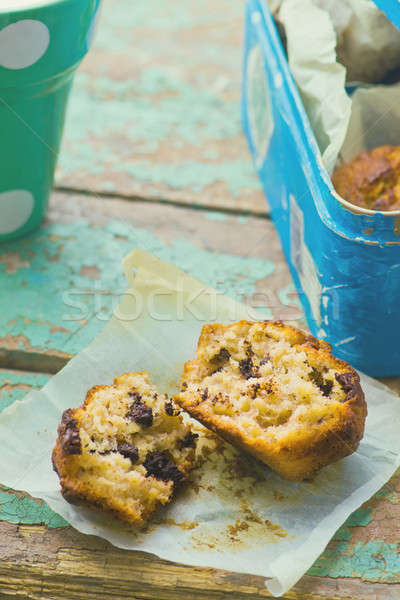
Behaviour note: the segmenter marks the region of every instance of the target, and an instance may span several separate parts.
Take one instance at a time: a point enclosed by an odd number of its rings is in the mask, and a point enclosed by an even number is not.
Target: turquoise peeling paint
[[[100,26],[94,44],[95,48],[106,50],[110,54],[124,52],[135,38],[135,30],[144,30],[148,32],[148,44],[156,45],[161,36],[172,36],[174,31],[189,31],[193,28],[215,25],[207,34],[207,46],[210,41],[229,38],[224,28],[228,18],[230,24],[232,19],[241,20],[243,16],[243,4],[240,0],[235,2],[224,0],[217,2],[188,3],[184,0],[177,0],[167,3],[162,0],[146,0],[146,2],[136,3],[133,11],[130,0],[120,0],[112,2],[105,0],[103,4]],[[201,55],[207,54],[207,47],[201,49]],[[213,60],[218,60],[219,56],[212,53]],[[239,45],[237,49],[238,55],[241,49]]]
[[[350,515],[346,522],[347,525],[351,527],[354,526],[366,526],[372,521],[373,517],[373,512],[371,508],[361,508],[356,511]]]
[[[63,527],[68,526],[68,523],[59,515],[51,510],[45,502],[39,500],[35,500],[29,497],[22,497],[10,492],[0,492],[0,519],[15,524],[43,524],[50,528]]]
[[[50,528],[67,526],[68,524],[62,517],[52,511],[45,502],[24,496],[23,493],[14,493],[4,486],[0,492],[0,520],[4,520],[11,523],[22,524],[45,524]],[[43,386],[49,381],[50,377],[46,375],[26,373],[15,373],[0,371],[0,412],[7,406],[11,405],[14,401],[22,399],[31,389],[38,389]]]
[[[40,388],[46,384],[50,378],[48,375],[26,373],[22,375],[20,374],[4,372],[0,371],[0,412],[7,406],[11,405],[16,400],[20,400],[32,389],[36,389]],[[17,387],[22,384],[23,388]]]
[[[254,170],[250,163],[239,161],[220,162],[215,164],[191,161],[184,161],[177,164],[155,164],[150,161],[141,161],[137,164],[127,163],[116,164],[111,171],[126,173],[138,180],[145,182],[160,183],[166,184],[170,189],[189,189],[193,192],[201,193],[204,188],[216,182],[225,182],[232,196],[237,197],[242,189],[254,187]]]
[[[366,543],[358,542],[354,547],[350,547],[347,542],[339,542],[332,548],[326,549],[322,555],[308,572],[309,575],[328,576],[332,578],[345,577],[359,578],[366,581],[385,583],[400,582],[400,557],[399,550],[396,544],[388,544],[382,541],[371,541]]]
[[[204,216],[207,220],[217,222],[226,222],[228,218],[227,214],[222,212],[216,211],[211,211],[204,213]]]
[[[333,538],[335,540],[346,541],[350,540],[353,534],[350,527],[359,526],[365,526],[369,524],[372,520],[372,509],[368,508],[360,508],[354,512],[349,516],[347,520],[338,530],[335,534]]]
[[[335,540],[343,541],[347,541],[351,539],[352,535],[353,535],[351,530],[348,527],[346,522],[338,529],[333,538]]]
[[[328,576],[333,578],[342,577],[356,577],[370,581],[400,581],[400,558],[399,549],[396,544],[388,544],[383,541],[374,541],[352,545],[348,543],[351,539],[353,534],[350,528],[368,525],[373,519],[374,510],[370,508],[360,508],[350,515],[346,522],[339,528],[333,539],[333,544],[328,547],[314,564],[308,572],[309,575]],[[382,495],[379,491],[376,495]]]
[[[191,85],[181,81],[172,73],[170,77],[164,72],[162,84],[165,88],[164,94],[148,101],[150,95],[157,92],[155,82],[162,82],[158,77],[159,70],[155,70],[154,79],[150,81],[150,89],[146,88],[149,82],[148,76],[143,76],[134,82],[117,82],[104,77],[99,78],[77,73],[74,83],[74,92],[69,103],[66,136],[67,142],[85,140],[89,135],[103,140],[108,133],[115,132],[123,140],[133,139],[137,142],[160,141],[172,134],[175,139],[180,139],[195,145],[210,139],[220,140],[233,138],[240,134],[240,115],[237,102],[226,101],[208,91],[200,91]],[[130,153],[143,154],[142,144],[129,148]],[[253,185],[259,185],[253,169]],[[202,150],[207,158],[207,147]],[[173,96],[168,98],[168,92],[174,92]],[[181,118],[184,111],[185,119]],[[119,152],[115,158],[120,158]],[[250,158],[247,163],[252,164]]]
[[[80,221],[73,225],[55,224],[45,227],[17,243],[3,244],[0,251],[0,286],[3,292],[0,301],[0,332],[6,332],[13,337],[24,336],[19,339],[19,347],[24,350],[29,345],[41,350],[55,350],[76,354],[96,336],[110,318],[122,292],[126,289],[127,283],[122,273],[121,260],[133,248],[142,248],[175,265],[206,283],[237,299],[242,299],[255,293],[257,282],[272,274],[276,267],[270,261],[202,250],[185,240],[175,240],[169,246],[146,229],[135,229],[119,221],[112,221],[102,228],[91,227],[86,221]],[[12,273],[5,275],[8,252],[17,254],[25,262]],[[85,272],[85,267],[97,266],[98,272],[97,280]]]
[[[193,8],[193,4],[188,3],[184,0],[175,0],[166,4],[164,0],[152,0],[136,4],[134,11],[128,0],[121,0],[117,2],[104,2],[102,17],[109,27],[100,27],[95,43],[95,47],[101,47],[107,50],[115,51],[120,49],[121,40],[110,39],[109,32],[116,26],[121,33],[122,42],[127,43],[132,39],[132,29],[141,28],[168,32],[176,30],[190,29],[194,27],[220,23],[221,27],[226,20],[229,12],[230,17],[243,18],[243,2],[221,0],[217,3],[210,4],[213,10],[206,11],[203,4],[198,5],[198,9]],[[149,31],[149,39],[155,40]]]
[[[260,185],[247,152],[243,152],[243,158],[230,160],[210,157],[209,145],[215,141],[232,140],[242,135],[237,101],[228,101],[208,91],[203,91],[179,80],[173,72],[169,75],[156,69],[149,69],[153,74],[152,79],[147,71],[135,82],[116,82],[103,77],[98,78],[80,74],[76,75],[73,93],[69,104],[65,134],[57,169],[59,179],[73,171],[100,175],[104,173],[104,182],[98,178],[105,190],[104,183],[108,182],[112,173],[123,173],[143,183],[163,184],[172,189],[187,189],[199,194],[208,186],[216,182],[226,182],[231,194],[237,198],[244,189],[259,190]],[[170,153],[166,160],[145,159],[146,155],[154,155],[162,142],[167,142],[172,148],[182,146],[195,147],[196,160],[182,160],[182,153],[178,154],[177,160],[171,162]],[[118,148],[113,148],[103,142],[107,136],[111,139],[119,139]],[[149,100],[149,95],[158,93],[158,87],[164,89],[164,97]],[[165,91],[174,92],[173,97],[165,97]]]
[[[226,181],[230,192],[238,198],[242,190],[262,190],[242,135],[239,101],[242,63],[242,49],[239,35],[244,11],[242,2],[204,0],[199,4],[189,6],[184,0],[177,0],[167,5],[161,0],[149,0],[131,9],[130,0],[104,1],[98,30],[93,46],[90,65],[86,72],[85,62],[76,75],[68,109],[56,179],[59,184],[69,185],[71,172],[75,173],[87,188],[86,174],[96,174],[100,176],[88,183],[98,189],[109,191],[103,184],[115,178],[117,191],[119,185],[117,168],[121,165],[124,173],[141,183],[158,184],[155,195],[162,196],[166,186],[174,190],[184,189],[199,194],[215,182]],[[124,194],[129,188],[129,181],[124,183]],[[151,158],[151,166],[141,159]]]

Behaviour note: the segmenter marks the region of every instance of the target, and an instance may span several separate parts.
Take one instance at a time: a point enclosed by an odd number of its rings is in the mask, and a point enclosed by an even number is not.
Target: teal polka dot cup
[[[0,242],[24,236],[39,226],[45,215],[53,182],[55,166],[60,145],[68,97],[76,68],[89,49],[99,11],[100,0],[5,0],[0,1]]]

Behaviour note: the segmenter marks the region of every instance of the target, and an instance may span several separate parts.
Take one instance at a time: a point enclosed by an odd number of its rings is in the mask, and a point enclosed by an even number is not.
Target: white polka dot
[[[34,203],[34,197],[28,190],[12,190],[0,194],[0,234],[9,234],[21,228],[28,220],[33,211]]]
[[[46,25],[39,21],[26,19],[9,25],[0,31],[0,65],[8,69],[16,70],[28,67],[36,63],[44,54],[48,47],[50,39],[49,31]]]

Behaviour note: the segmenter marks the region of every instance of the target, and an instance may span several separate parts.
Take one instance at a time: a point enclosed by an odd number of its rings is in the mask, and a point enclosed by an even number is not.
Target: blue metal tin
[[[400,212],[383,213],[361,209],[343,200],[336,194],[324,165],[299,94],[290,72],[274,22],[264,0],[248,0],[246,7],[246,32],[242,106],[244,128],[253,158],[271,208],[271,216],[281,239],[283,249],[305,312],[309,328],[314,335],[331,343],[335,354],[359,369],[373,376],[400,376]]]

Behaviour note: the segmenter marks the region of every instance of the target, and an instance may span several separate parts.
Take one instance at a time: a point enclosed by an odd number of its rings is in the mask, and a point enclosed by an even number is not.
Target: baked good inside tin
[[[358,375],[347,363],[334,357],[329,344],[279,321],[252,322],[241,321],[233,325],[225,326],[218,324],[204,326],[199,339],[196,359],[185,364],[182,382],[182,391],[174,397],[175,402],[200,422],[236,446],[260,459],[283,477],[295,481],[308,479],[321,468],[354,452],[363,436],[367,408]]]
[[[194,465],[197,434],[192,433],[190,427],[184,423],[178,407],[150,383],[147,373],[126,373],[117,378],[111,386],[97,386],[88,391],[83,405],[76,409],[69,409],[64,412],[58,430],[58,439],[52,455],[53,466],[60,479],[62,493],[67,501],[94,509],[132,525],[141,525],[162,505],[171,500],[175,487],[185,479]]]
[[[400,210],[400,146],[385,145],[361,153],[351,161],[336,169],[332,176],[332,183],[338,194],[347,201],[360,207],[378,211],[391,211]]]

